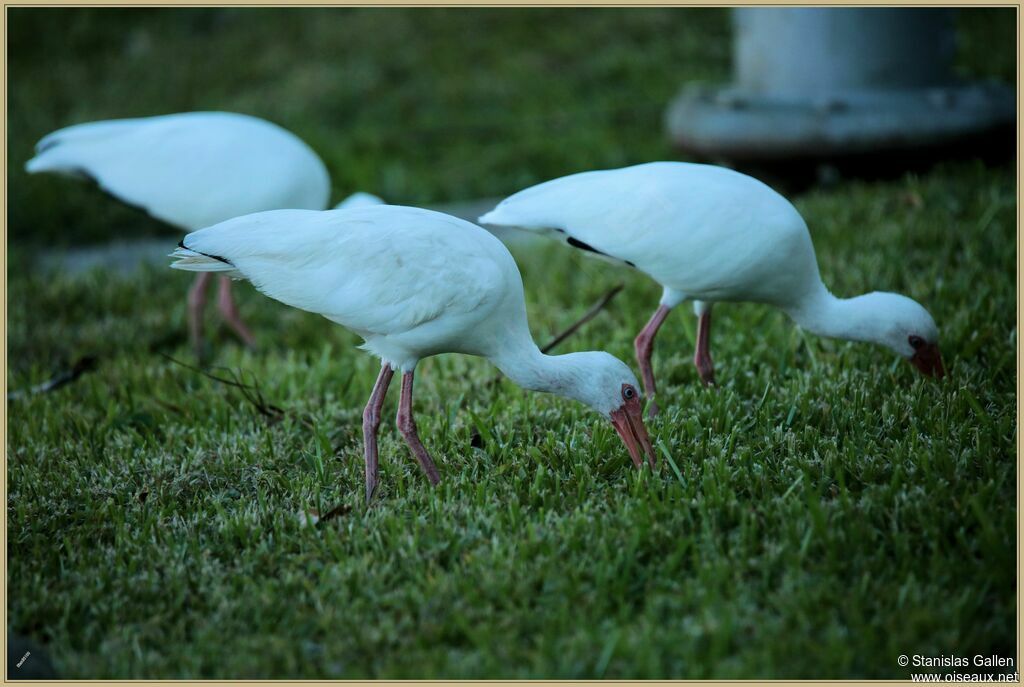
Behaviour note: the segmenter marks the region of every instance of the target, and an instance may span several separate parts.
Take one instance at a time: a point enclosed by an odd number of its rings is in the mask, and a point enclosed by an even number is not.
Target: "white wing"
[[[505,199],[493,210],[479,218],[481,223],[498,226],[515,226],[542,233],[562,233],[601,252],[622,260],[645,257],[646,253],[636,251],[652,235],[663,241],[668,234],[673,241],[686,240],[689,234],[704,240],[709,233],[726,231],[728,227],[743,223],[756,216],[763,222],[765,213],[795,212],[787,201],[759,181],[725,168],[687,163],[657,162],[619,169],[579,173],[560,178],[528,188]]]
[[[321,160],[304,142],[286,130],[260,119],[232,113],[197,112],[145,118],[105,121],[72,126],[49,134],[37,144],[36,156],[25,165],[29,173],[54,172],[95,179],[101,188],[128,204],[141,207],[155,217],[182,228],[193,229],[252,212],[282,208],[322,209],[326,206],[330,189],[329,177]]]
[[[181,243],[188,250],[229,263],[266,295],[292,306],[323,315],[365,336],[402,334],[439,319],[463,322],[459,318],[482,320],[504,300],[509,284],[519,284],[518,297],[522,302],[521,282],[514,261],[499,240],[475,225],[441,213],[402,206],[384,205],[351,209],[323,211],[280,210],[244,216],[189,234]]]
[[[802,218],[788,201],[757,179],[720,167],[676,162],[656,162],[621,169],[575,174],[531,187],[504,200],[494,210],[480,218],[481,223],[499,226],[514,226],[563,238],[568,244],[634,265],[664,285],[695,298],[726,299],[743,292],[767,299],[781,289],[775,284],[759,290],[758,283],[778,280],[786,268],[796,271],[799,279],[818,277],[812,246]]]

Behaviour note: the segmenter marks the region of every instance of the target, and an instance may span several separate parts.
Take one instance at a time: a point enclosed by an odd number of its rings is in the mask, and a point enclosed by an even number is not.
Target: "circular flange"
[[[668,109],[666,126],[674,143],[683,150],[700,155],[733,159],[764,160],[791,157],[841,156],[937,146],[1004,126],[1016,120],[1015,95],[1012,89],[998,84],[970,84],[945,87],[898,90],[837,91],[824,96],[778,96],[751,92],[735,86],[712,88],[696,84],[685,87]]]

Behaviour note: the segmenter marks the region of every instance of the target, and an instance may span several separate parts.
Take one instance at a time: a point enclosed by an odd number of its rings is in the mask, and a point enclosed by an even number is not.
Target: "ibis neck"
[[[553,392],[558,388],[559,367],[553,357],[542,353],[532,339],[527,342],[518,342],[514,345],[507,345],[496,355],[492,356],[491,360],[502,372],[519,386],[532,391]]]
[[[817,335],[838,339],[869,342],[877,340],[880,314],[863,296],[843,299],[832,295],[822,284],[820,288],[795,306],[785,309],[788,315],[803,328]]]
[[[499,353],[490,357],[491,361],[507,376],[519,386],[528,390],[557,394],[564,397],[582,400],[579,391],[587,373],[587,368],[579,358],[580,354],[570,354],[554,356],[543,354],[531,339],[525,342],[504,346]]]

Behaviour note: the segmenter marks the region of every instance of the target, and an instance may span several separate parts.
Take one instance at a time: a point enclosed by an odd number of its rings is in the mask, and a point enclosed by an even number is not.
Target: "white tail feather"
[[[89,174],[80,166],[54,155],[48,150],[27,161],[25,167],[26,172],[33,174],[49,172],[79,178],[89,179]]]
[[[217,272],[228,273],[224,275],[240,279],[244,276],[232,265],[223,261],[179,246],[168,256],[178,259],[169,266],[174,269],[197,272]]]

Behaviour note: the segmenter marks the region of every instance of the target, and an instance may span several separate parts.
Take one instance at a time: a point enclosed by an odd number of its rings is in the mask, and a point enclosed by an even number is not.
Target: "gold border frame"
[[[1013,7],[1017,9],[1017,133],[1016,156],[1017,218],[1016,274],[1017,300],[1017,331],[1020,329],[1022,306],[1020,299],[1021,268],[1019,247],[1022,235],[1021,184],[1021,83],[1021,2],[965,2],[914,0],[898,3],[872,1],[850,2],[773,2],[769,0],[748,0],[744,2],[702,2],[645,0],[634,3],[611,0],[520,2],[477,0],[434,2],[430,0],[377,0],[373,2],[356,2],[256,0],[223,0],[219,2],[140,0],[120,2],[91,2],[87,0],[65,0],[50,2],[7,0],[3,5],[4,12],[0,22],[5,50],[2,57],[4,113],[0,123],[5,163],[8,155],[7,131],[8,79],[6,52],[7,40],[7,9],[13,7],[311,7],[492,7],[515,8],[540,7],[674,7],[687,8],[764,6],[923,7]],[[552,680],[422,680],[400,681],[332,680],[91,680],[30,681],[10,681],[14,683],[44,685],[80,684],[169,685],[185,683],[197,685],[216,684],[273,684],[277,685],[356,684],[400,685],[405,684],[486,684],[490,685],[541,684],[608,685],[640,684],[654,686],[680,684],[711,685],[757,683],[806,685],[839,683],[906,684],[910,680],[743,680],[688,681],[684,680],[646,681]],[[7,219],[8,215],[7,164],[3,167],[2,222],[4,278],[0,290],[3,301],[3,323],[4,346],[0,364],[6,393],[7,375]],[[1019,341],[1017,345],[1017,426],[1018,430],[1016,506],[1017,510],[1016,561],[1018,588],[1021,577],[1021,525],[1020,500],[1022,481],[1020,457],[1019,428],[1023,413],[1019,402],[1022,388],[1019,374],[1023,357]],[[0,631],[6,647],[7,629],[7,510],[5,506],[0,519],[3,530],[4,553],[0,569],[4,582],[0,597],[4,612],[4,624]],[[0,438],[4,443],[4,468],[0,483],[5,505],[7,501],[7,401],[5,392],[3,403],[4,416],[0,428]],[[1016,644],[1018,665],[1021,658],[1021,611],[1018,591]],[[10,682],[5,662],[4,683]]]

